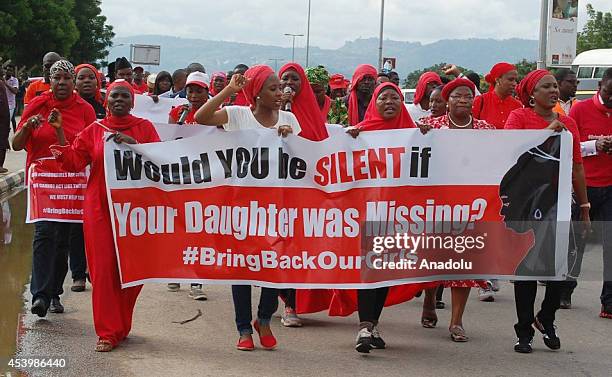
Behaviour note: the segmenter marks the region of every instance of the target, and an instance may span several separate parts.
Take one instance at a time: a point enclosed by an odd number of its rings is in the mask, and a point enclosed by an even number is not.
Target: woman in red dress
[[[474,119],[472,115],[472,109],[475,93],[475,85],[469,80],[462,78],[457,78],[444,86],[440,95],[448,105],[448,113],[442,116],[421,118],[421,131],[426,132],[433,128],[438,129],[446,129],[489,130],[496,128],[482,120]],[[485,281],[469,280],[460,280],[456,281],[443,281],[444,288],[451,288],[452,306],[452,312],[449,328],[451,339],[456,342],[465,342],[469,339],[463,327],[462,319],[471,288],[474,287],[485,288],[487,285]],[[431,328],[435,327],[437,320],[435,312],[435,306],[430,306],[426,308],[424,303],[422,323],[424,327]]]
[[[119,275],[107,198],[104,168],[104,153],[105,133],[110,132],[117,143],[125,142],[130,144],[156,142],[161,141],[151,121],[131,116],[130,111],[134,105],[134,88],[124,80],[117,80],[108,87],[106,100],[108,113],[105,119],[93,123],[78,134],[71,144],[66,143],[62,119],[58,112],[50,124],[55,128],[58,144],[50,147],[56,159],[66,171],[79,171],[89,165],[91,169],[84,202],[84,228],[86,251],[92,285],[92,303],[95,329],[99,339],[94,350],[100,352],[109,352],[128,336],[131,329],[133,309],[142,286],[138,286],[122,289]]]

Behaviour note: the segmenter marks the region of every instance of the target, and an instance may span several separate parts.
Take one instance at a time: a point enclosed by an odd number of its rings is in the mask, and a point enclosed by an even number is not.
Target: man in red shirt
[[[145,79],[144,81],[144,71],[143,67],[139,66],[138,66],[133,69],[133,80],[132,85],[136,91],[141,93],[145,93],[148,91],[148,87],[146,81]]]
[[[485,76],[485,80],[490,84],[489,92],[477,97],[474,99],[472,115],[477,119],[483,120],[499,129],[503,129],[510,113],[514,110],[522,107],[522,103],[513,97],[518,81],[518,72],[515,66],[508,63],[502,62],[493,66],[490,73]]]
[[[24,105],[26,105],[34,98],[49,90],[50,90],[50,76],[49,71],[51,66],[57,61],[61,59],[60,55],[55,52],[49,52],[44,55],[42,63],[43,71],[43,79],[32,82],[27,88],[24,97]]]
[[[581,146],[586,176],[588,197],[591,204],[591,215],[602,223],[603,262],[603,286],[600,299],[602,304],[600,317],[612,319],[612,67],[605,71],[599,86],[599,91],[591,98],[577,103],[570,109],[570,116],[576,121],[581,137]],[[570,300],[572,291],[576,285],[574,281],[573,287],[569,286],[562,294],[563,304],[571,304]],[[579,256],[584,249],[584,245],[579,245]]]

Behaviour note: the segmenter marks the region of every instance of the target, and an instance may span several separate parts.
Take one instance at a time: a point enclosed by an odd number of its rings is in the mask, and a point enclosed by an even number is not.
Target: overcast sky
[[[121,37],[144,34],[160,34],[181,37],[275,45],[289,47],[292,40],[283,33],[306,34],[308,0],[255,0],[251,1],[221,0],[150,0],[146,1],[102,0],[102,10],[117,35]],[[539,28],[540,0],[385,0],[385,39],[427,43],[449,38],[458,39],[475,37],[500,39],[513,38],[537,39]],[[353,40],[360,37],[377,37],[379,32],[380,0],[312,0],[310,45],[325,48],[339,48],[347,40]],[[586,20],[585,4],[590,3],[598,10],[610,11],[612,0],[580,0],[579,31]],[[296,39],[296,47],[306,45],[305,37]]]

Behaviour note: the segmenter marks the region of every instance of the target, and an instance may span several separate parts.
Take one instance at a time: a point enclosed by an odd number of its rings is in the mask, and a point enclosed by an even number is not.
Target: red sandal
[[[249,338],[239,338],[236,348],[239,350],[244,351],[252,351],[256,348],[255,347],[253,340],[251,336],[247,337]]]
[[[253,325],[258,334],[260,338],[260,342],[263,348],[267,350],[274,350],[277,344],[277,341],[274,335],[267,335],[263,336],[261,335],[258,320],[254,321]]]

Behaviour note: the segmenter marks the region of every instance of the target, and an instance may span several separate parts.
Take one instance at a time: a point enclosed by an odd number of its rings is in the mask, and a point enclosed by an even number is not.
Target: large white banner
[[[549,2],[548,7],[549,12],[548,19],[547,54],[547,66],[567,66],[571,65],[576,55],[577,33],[578,5],[579,0],[546,0]]]
[[[105,164],[109,203],[123,287],[150,281],[185,282],[247,283],[273,287],[352,288],[398,285],[409,282],[463,279],[564,279],[567,266],[571,181],[571,136],[566,132],[555,134],[550,131],[492,131],[434,130],[423,136],[419,130],[394,130],[362,133],[355,140],[337,128],[326,141],[314,143],[297,136],[279,137],[274,129],[227,132],[213,128],[195,136],[153,144],[118,145],[111,141],[105,147]]]

